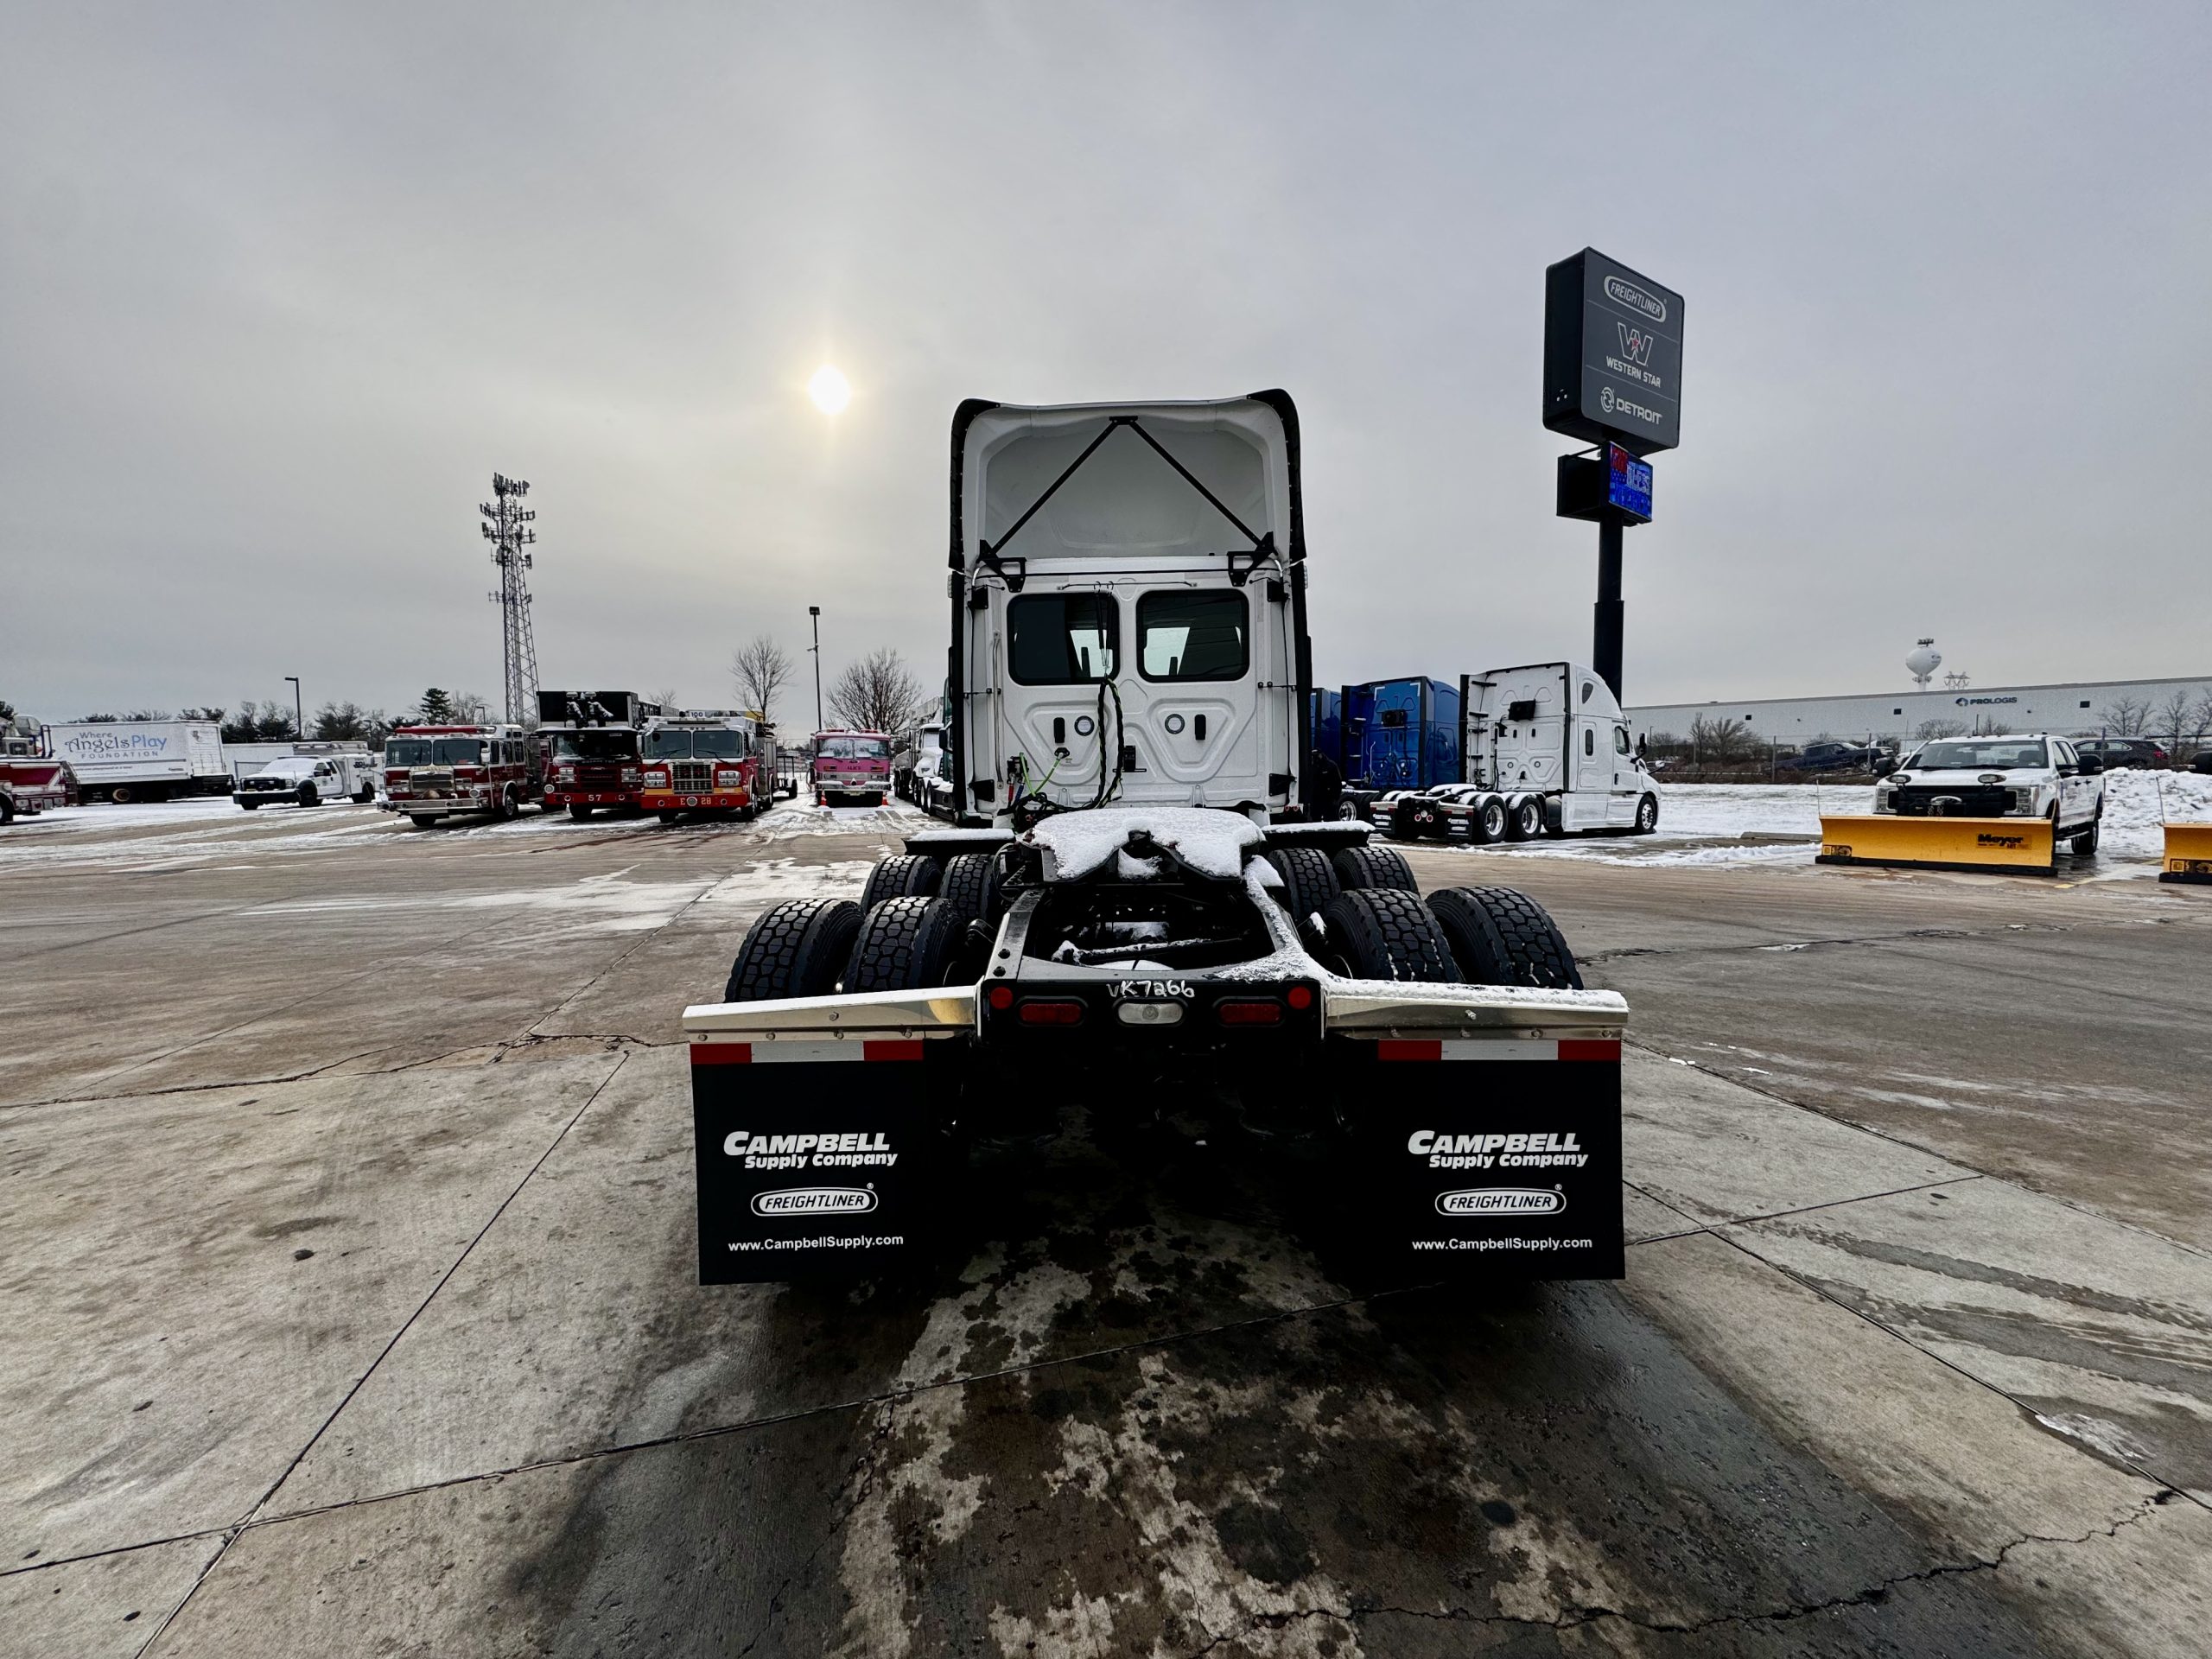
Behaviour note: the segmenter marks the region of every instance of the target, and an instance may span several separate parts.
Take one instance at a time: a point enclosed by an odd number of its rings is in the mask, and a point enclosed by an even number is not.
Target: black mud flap
[[[703,1284],[783,1281],[825,1276],[867,1277],[899,1271],[924,1256],[939,1202],[933,1189],[939,1145],[930,1084],[952,1055],[925,1052],[949,1044],[858,1039],[825,1043],[694,1041],[690,1049],[698,1202],[700,1281]]]
[[[1380,1266],[1457,1279],[1615,1279],[1624,1275],[1619,1041],[1483,1039],[1351,1043],[1348,1077],[1360,1078],[1358,1121],[1370,1202],[1364,1252]]]

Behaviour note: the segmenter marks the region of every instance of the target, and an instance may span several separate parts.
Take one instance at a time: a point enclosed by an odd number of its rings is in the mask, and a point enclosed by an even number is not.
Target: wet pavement
[[[750,918],[792,892],[855,892],[902,816],[784,810],[751,827],[550,821],[425,834],[344,807],[238,820],[187,809],[0,843],[0,950],[14,1016],[0,1095],[0,1637],[5,1654],[2158,1654],[2193,1652],[2212,1604],[2212,1240],[2205,1237],[2208,903],[2145,883],[2031,884],[1796,868],[1635,868],[1420,851],[1425,883],[1512,881],[1553,906],[1597,982],[1629,995],[1629,1278],[1619,1285],[1429,1287],[1367,1279],[1328,1236],[1328,1172],[1234,1135],[1106,1157],[1072,1109],[1057,1141],[987,1147],[969,1184],[963,1236],[913,1281],[843,1290],[696,1286],[681,1006],[712,995]]]

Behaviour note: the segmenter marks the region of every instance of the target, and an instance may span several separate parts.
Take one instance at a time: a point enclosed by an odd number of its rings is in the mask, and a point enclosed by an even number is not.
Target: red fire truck
[[[842,729],[817,732],[811,744],[811,783],[817,806],[829,805],[832,801],[872,800],[879,807],[887,804],[892,792],[892,739],[886,733]]]
[[[704,812],[749,821],[769,800],[762,781],[760,746],[753,721],[734,711],[690,709],[665,717],[649,727],[643,738],[643,807],[669,823],[685,812]]]
[[[565,806],[572,818],[585,819],[601,807],[634,814],[642,810],[641,729],[661,715],[660,706],[625,691],[573,692],[540,690],[540,735],[545,747],[544,807],[550,811]]]
[[[385,810],[406,814],[417,829],[428,829],[442,817],[465,814],[485,814],[506,820],[517,817],[524,803],[539,800],[543,780],[539,744],[518,724],[469,724],[396,727],[385,743],[384,754]]]

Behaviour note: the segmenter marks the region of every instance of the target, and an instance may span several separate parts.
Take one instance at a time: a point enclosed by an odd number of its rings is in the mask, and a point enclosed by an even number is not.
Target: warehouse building
[[[2145,735],[2165,741],[2200,737],[2212,731],[2212,672],[2189,677],[1999,686],[1955,686],[1842,696],[1715,701],[1632,707],[1626,712],[1637,737],[1656,742],[1688,739],[1698,720],[1732,721],[1759,741],[1789,748],[1824,738],[1905,743],[1927,737],[1981,731],[2045,731],[2087,736]]]

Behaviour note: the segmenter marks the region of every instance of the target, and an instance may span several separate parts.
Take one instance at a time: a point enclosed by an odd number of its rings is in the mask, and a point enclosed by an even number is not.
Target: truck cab
[[[1495,669],[1465,677],[1461,681],[1463,789],[1420,806],[1440,835],[1462,827],[1470,840],[1524,839],[1537,834],[1650,833],[1657,827],[1659,788],[1637,751],[1627,720],[1604,679],[1585,664],[1555,662]]]
[[[543,747],[543,778],[540,804],[548,812],[566,809],[572,818],[585,819],[601,807],[633,813],[644,810],[643,729],[661,719],[662,707],[626,691],[575,692],[540,690],[539,741]]]
[[[2037,817],[2049,820],[2055,840],[2071,840],[2076,855],[2094,854],[2098,842],[2104,795],[2103,765],[2096,755],[2082,753],[2068,738],[2045,734],[1934,739],[1920,744],[1875,791],[1873,810],[1877,815],[1992,818]]]
[[[385,810],[407,815],[417,829],[426,829],[449,817],[478,813],[507,820],[517,817],[524,802],[535,798],[542,777],[537,742],[518,724],[410,725],[393,728],[384,750]]]
[[[761,756],[753,721],[733,711],[689,711],[661,719],[649,727],[641,739],[642,807],[670,823],[688,811],[750,820],[766,802],[760,775]]]
[[[957,499],[953,551],[954,774],[961,822],[1009,823],[1036,810],[1123,802],[1234,808],[1264,817],[1299,814],[1306,735],[1304,575],[1294,557],[1301,513],[1294,489],[1296,439],[1280,407],[1265,397],[1224,402],[1020,409],[969,403],[956,416]]]
[[[376,762],[364,751],[302,753],[274,760],[238,780],[232,793],[234,802],[247,811],[268,804],[293,804],[308,808],[345,798],[365,804],[376,799]]]
[[[892,740],[887,733],[871,731],[836,729],[815,733],[810,746],[810,785],[817,807],[858,801],[880,807],[887,804],[892,793]]]

